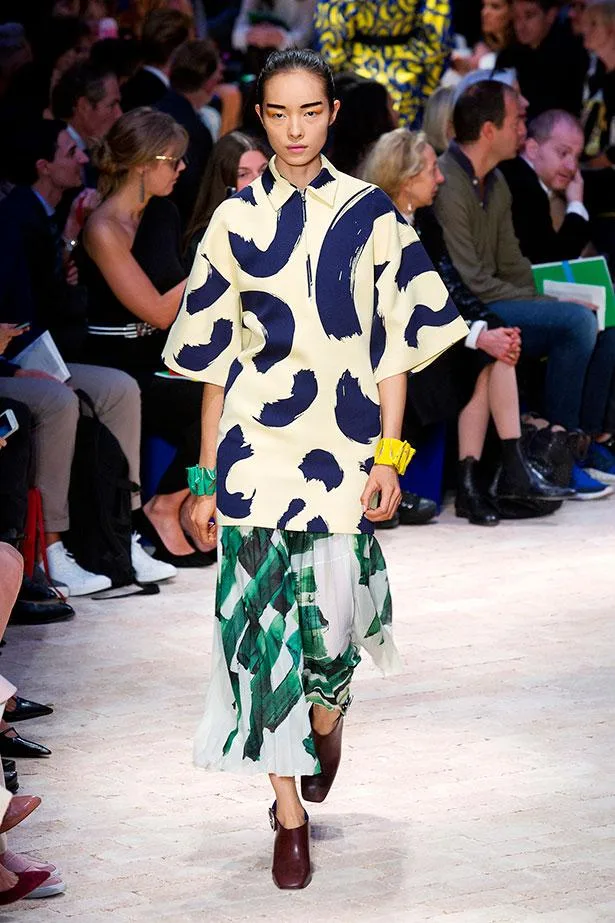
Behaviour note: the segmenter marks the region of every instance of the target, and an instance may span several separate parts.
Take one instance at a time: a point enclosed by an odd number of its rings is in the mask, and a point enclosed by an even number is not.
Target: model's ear
[[[264,128],[263,116],[262,115],[261,107],[259,104],[255,104],[255,110],[258,117],[260,121]]]
[[[329,125],[332,125],[335,121],[341,105],[340,100],[335,99],[333,103],[331,114],[329,120]]]

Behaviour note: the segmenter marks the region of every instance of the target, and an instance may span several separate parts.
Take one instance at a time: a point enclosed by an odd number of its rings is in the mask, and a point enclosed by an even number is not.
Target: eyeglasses
[[[181,163],[186,163],[186,159],[184,156],[176,157],[165,155],[155,155],[154,159],[158,161],[169,162],[172,166],[172,168],[176,171],[178,170]]]

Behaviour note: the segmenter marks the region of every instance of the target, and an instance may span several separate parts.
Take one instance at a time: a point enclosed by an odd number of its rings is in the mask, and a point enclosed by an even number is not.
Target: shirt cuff
[[[478,349],[477,341],[481,333],[489,327],[485,320],[479,320],[473,322],[470,328],[470,331],[464,342],[466,347],[474,350]]]
[[[573,201],[568,203],[566,210],[566,214],[575,214],[582,218],[586,221],[589,221],[589,215],[587,209],[581,201]]]

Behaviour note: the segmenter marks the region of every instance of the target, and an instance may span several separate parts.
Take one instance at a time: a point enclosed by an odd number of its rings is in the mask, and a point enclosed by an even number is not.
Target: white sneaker
[[[35,889],[25,896],[26,899],[37,899],[50,897],[66,892],[66,885],[56,873],[50,876],[42,885]]]
[[[132,534],[131,545],[131,560],[135,575],[138,583],[145,584],[164,581],[177,575],[177,569],[171,564],[157,560],[147,553],[140,544],[140,535],[136,532]]]
[[[89,572],[77,564],[72,554],[67,551],[60,540],[48,546],[47,553],[50,575],[53,583],[63,584],[68,587],[68,596],[75,596],[87,595],[110,588],[112,584],[111,580],[106,576]]]

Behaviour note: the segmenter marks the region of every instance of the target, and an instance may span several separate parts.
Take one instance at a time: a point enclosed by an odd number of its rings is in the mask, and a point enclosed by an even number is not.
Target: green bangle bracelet
[[[214,494],[216,490],[216,469],[210,469],[199,466],[194,466],[186,468],[188,485],[190,491],[193,495],[200,496],[206,495],[210,496]]]

